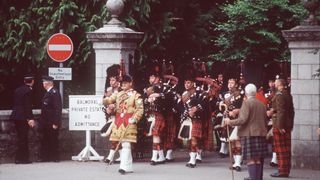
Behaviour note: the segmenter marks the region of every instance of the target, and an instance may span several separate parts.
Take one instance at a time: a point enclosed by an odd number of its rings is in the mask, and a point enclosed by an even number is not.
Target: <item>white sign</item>
[[[72,68],[49,68],[49,76],[51,76],[55,79],[53,80],[72,80]]]
[[[69,98],[69,130],[100,130],[105,124],[106,123],[104,111],[103,113],[102,109],[103,107],[102,100],[103,99],[102,95],[70,95]]]

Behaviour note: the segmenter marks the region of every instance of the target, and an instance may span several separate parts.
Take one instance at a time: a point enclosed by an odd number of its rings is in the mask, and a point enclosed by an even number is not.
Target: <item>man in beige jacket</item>
[[[255,85],[249,83],[245,88],[245,92],[247,99],[242,104],[238,118],[233,120],[225,119],[225,124],[234,126],[238,126],[238,135],[241,141],[242,153],[243,159],[247,161],[248,171],[250,177],[245,179],[252,180],[262,180],[263,174],[263,160],[268,154],[266,138],[267,132],[267,123],[266,109],[265,105],[255,98],[257,89]]]

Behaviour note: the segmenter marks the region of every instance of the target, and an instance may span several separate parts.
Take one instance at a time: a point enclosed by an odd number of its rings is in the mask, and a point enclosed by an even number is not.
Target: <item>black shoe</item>
[[[174,159],[168,159],[164,160],[167,162],[174,162]]]
[[[165,160],[161,161],[156,161],[156,163],[155,161],[156,165],[163,164],[167,161]]]
[[[246,177],[246,178],[243,179],[245,180],[251,180],[251,178],[250,177]]]
[[[57,163],[61,161],[59,159],[55,159],[53,160],[52,161],[52,162],[56,162]]]
[[[156,165],[158,164],[154,161],[150,161],[150,165]]]
[[[120,164],[120,160],[117,161],[117,160],[112,163],[116,164]]]
[[[190,168],[195,168],[196,166],[196,164],[187,163],[186,166]]]
[[[225,158],[229,155],[223,153],[219,153],[219,157],[221,158]]]
[[[108,159],[104,159],[104,162],[108,164],[110,163],[110,160]]]
[[[273,162],[270,162],[269,166],[270,165],[272,167],[277,167],[279,165]]]
[[[37,162],[49,162],[49,160],[45,159],[38,159]]]
[[[242,171],[241,170],[241,167],[240,166],[236,166],[234,169],[238,172]]]
[[[24,161],[17,160],[16,159],[15,164],[31,164],[32,162],[28,160],[22,160]]]
[[[280,178],[285,177],[290,177],[288,176],[290,175],[286,174],[273,173],[269,175],[272,177]]]
[[[125,175],[126,171],[122,169],[119,169],[118,172],[123,175]]]
[[[198,159],[196,159],[196,163],[202,163],[202,160]]]

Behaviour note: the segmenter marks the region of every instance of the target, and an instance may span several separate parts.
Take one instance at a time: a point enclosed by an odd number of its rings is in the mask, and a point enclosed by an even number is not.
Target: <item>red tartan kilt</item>
[[[203,120],[205,120],[206,121],[202,122],[203,130],[203,147],[205,150],[212,151],[213,149],[213,129],[211,121],[211,117]]]
[[[170,113],[170,114],[166,116],[165,132],[164,136],[164,148],[167,149],[174,149],[175,143],[177,136],[177,129],[176,122],[174,120],[173,113]]]
[[[154,114],[155,118],[155,124],[153,128],[152,129],[152,135],[155,136],[162,136],[164,131],[165,125],[165,120],[162,114],[157,112],[152,113]]]
[[[198,138],[202,138],[203,134],[202,126],[202,122],[199,120],[192,120],[192,129],[191,136],[194,137]]]

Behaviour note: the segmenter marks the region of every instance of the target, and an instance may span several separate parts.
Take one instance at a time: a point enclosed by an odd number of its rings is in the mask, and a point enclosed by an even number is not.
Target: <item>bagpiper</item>
[[[173,151],[176,147],[177,138],[177,134],[179,119],[176,112],[175,111],[175,103],[176,105],[180,95],[177,93],[177,89],[176,89],[178,82],[178,78],[174,76],[173,70],[172,70],[170,75],[164,75],[163,91],[165,96],[165,112],[164,116],[166,121],[165,133],[163,145],[164,145],[164,149],[166,152],[166,162],[170,162],[174,161],[173,155]]]
[[[201,156],[200,148],[198,144],[203,136],[203,125],[204,115],[206,107],[204,103],[203,104],[203,99],[204,97],[200,90],[201,89],[196,89],[196,86],[194,77],[190,76],[186,77],[184,82],[185,92],[183,95],[188,95],[186,96],[190,98],[189,99],[183,107],[184,109],[182,115],[182,121],[188,121],[191,123],[191,127],[189,126],[189,130],[190,148],[190,159],[186,166],[192,168],[196,167],[196,162],[197,156]],[[184,133],[184,127],[182,123],[179,133],[179,135]]]
[[[107,75],[105,88],[104,97],[110,97],[112,94],[117,93],[121,90],[120,85],[120,72],[121,70],[120,65],[115,64],[111,66],[106,70]],[[114,108],[115,110],[115,104],[110,104],[104,108],[106,119],[106,124],[101,130],[101,135],[102,137],[106,137],[110,135],[111,133],[111,128],[115,118],[115,113]],[[104,158],[104,162],[108,163],[109,164],[113,161],[115,154],[116,147],[119,142],[115,141],[111,141],[111,147],[108,155]],[[118,163],[120,162],[121,150],[122,149],[118,150],[119,154],[119,158],[116,159],[115,162]]]
[[[231,118],[231,120],[237,117],[242,104],[243,98],[239,89],[238,86],[237,80],[231,77],[228,81],[228,90],[230,90],[223,95],[223,100],[220,105],[224,104],[226,108],[225,112],[227,116]],[[241,171],[241,164],[242,160],[241,151],[241,143],[239,138],[237,135],[237,128],[235,128],[230,135],[229,139],[228,140],[228,135],[226,135],[226,131],[224,129],[224,133],[222,133],[220,154],[224,157],[226,156],[227,152],[228,152],[226,143],[229,141],[231,142],[231,149],[234,160],[234,164],[230,168],[234,169],[237,171]]]
[[[161,164],[165,163],[165,160],[163,148],[163,140],[165,125],[166,127],[164,116],[163,116],[165,108],[165,97],[160,79],[160,74],[156,71],[151,71],[149,77],[149,83],[148,87],[144,91],[144,97],[145,115],[149,123],[149,128],[148,136],[152,136],[153,144],[152,152],[152,156],[150,164],[153,165]]]
[[[267,100],[268,100],[267,109],[268,110],[272,109],[271,108],[271,104],[272,100],[275,95],[276,91],[275,85],[275,81],[274,79],[270,79],[268,82],[268,88],[265,92],[264,95]],[[273,167],[277,167],[278,165],[276,154],[275,150],[274,149],[273,142],[272,145],[272,157],[270,162],[270,166]],[[268,117],[270,118],[268,124],[268,133],[267,138],[271,140],[272,143],[273,141],[273,135],[272,130],[273,132],[272,125],[272,117]]]

